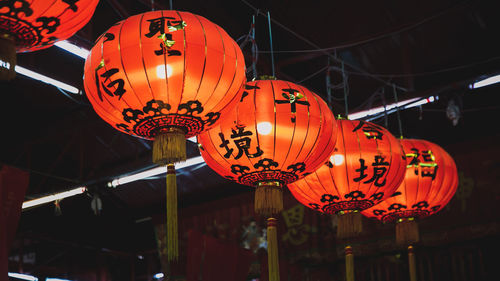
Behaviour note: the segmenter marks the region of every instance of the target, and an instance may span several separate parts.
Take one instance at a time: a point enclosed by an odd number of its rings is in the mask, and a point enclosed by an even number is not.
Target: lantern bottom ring
[[[167,114],[165,115],[158,115],[150,116],[148,115],[137,117],[135,125],[131,126],[127,124],[117,124],[117,127],[123,129],[128,132],[132,132],[137,135],[149,139],[153,139],[157,136],[165,132],[171,131],[173,129],[178,129],[188,138],[196,135],[203,131],[204,127],[204,122],[200,117],[187,115],[175,114]]]
[[[387,223],[392,223],[397,222],[401,219],[406,220],[408,220],[408,218],[418,219],[426,217],[430,215],[430,212],[427,210],[420,210],[416,209],[418,210],[410,210],[393,212],[386,214],[381,218],[382,222]]]
[[[28,48],[40,44],[42,40],[42,37],[39,30],[28,22],[18,18],[12,18],[8,16],[4,15],[0,15],[0,34],[2,38],[9,38],[13,39],[16,45],[18,50],[22,52],[24,48]]]
[[[258,171],[246,174],[241,175],[238,179],[239,182],[245,185],[252,186],[257,186],[261,181],[264,185],[269,182],[277,182],[281,185],[287,184],[295,181],[299,178],[295,173],[278,170],[270,170],[268,171]]]
[[[333,202],[323,206],[322,209],[323,212],[329,214],[337,214],[341,212],[357,212],[371,207],[374,206],[374,202],[370,200],[353,200],[349,201],[341,201]]]

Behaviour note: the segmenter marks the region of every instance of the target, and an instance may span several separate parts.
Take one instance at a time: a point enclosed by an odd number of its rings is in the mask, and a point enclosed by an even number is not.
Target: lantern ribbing
[[[84,72],[84,85],[88,98],[97,114],[117,130],[132,135],[153,141],[153,162],[159,165],[167,165],[168,169],[166,178],[167,240],[167,260],[176,260],[178,256],[177,211],[177,187],[174,164],[186,160],[186,138],[195,136],[215,125],[239,100],[240,90],[245,80],[245,64],[243,55],[237,43],[219,26],[200,16],[185,12],[170,10],[158,10],[132,16],[112,26],[99,37],[86,60]]]
[[[200,152],[209,167],[226,178],[244,185],[255,187],[255,212],[262,215],[267,219],[269,280],[279,281],[279,265],[277,231],[277,215],[283,210],[283,201],[282,194],[284,186],[299,179],[312,172],[326,161],[333,149],[336,141],[337,123],[327,104],[318,96],[304,87],[290,82],[279,80],[272,76],[266,76],[266,80],[257,80],[246,83],[241,98],[233,111],[216,126],[198,137],[201,147]]]
[[[22,0],[14,1],[1,1],[0,6],[0,80],[10,80],[14,78],[16,74],[15,67],[17,62],[16,53],[32,52],[48,48],[52,46],[57,42],[63,40],[68,39],[89,22],[99,1],[97,0],[64,1]]]
[[[413,246],[420,241],[418,226],[418,220],[434,214],[443,208],[451,199],[455,193],[458,185],[457,169],[454,161],[448,153],[438,145],[425,140],[409,139],[400,140],[406,155],[406,167],[405,178],[394,194],[377,205],[361,213],[367,217],[374,218],[385,223],[396,223],[396,244],[400,247],[407,247],[408,253],[410,280],[416,281],[416,265]]]

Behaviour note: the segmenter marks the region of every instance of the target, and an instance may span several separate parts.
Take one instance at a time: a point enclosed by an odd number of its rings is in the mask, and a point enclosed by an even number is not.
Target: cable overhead
[[[366,75],[372,78],[389,86],[392,86],[393,83],[390,83],[378,77],[374,76],[362,69],[353,65],[346,63],[342,60],[336,57],[327,51],[321,50],[322,48],[308,39],[292,30],[274,19],[270,18],[269,20],[295,36],[303,41],[308,44],[317,49],[334,60],[340,63],[344,62],[344,64],[355,70],[361,72],[366,73]],[[240,0],[245,4],[252,9],[258,14],[263,15],[261,16],[267,17],[267,15],[260,11],[252,5],[245,0]],[[397,89],[404,91],[408,91],[407,89],[396,85]]]
[[[359,40],[352,42],[345,43],[341,43],[335,46],[325,48],[317,49],[294,50],[290,50],[274,51],[276,53],[307,53],[316,52],[331,51],[353,47],[361,45],[398,34],[415,28],[439,17],[449,12],[462,6],[466,6],[470,0],[464,1],[428,17],[413,23],[403,25],[397,28],[393,31],[385,31],[378,35],[364,39]],[[269,50],[263,50],[259,53],[269,53]]]
[[[371,76],[377,76],[381,78],[400,78],[409,77],[424,76],[443,73],[467,68],[476,66],[493,61],[500,59],[500,55],[496,57],[490,58],[485,60],[464,65],[456,66],[437,70],[433,71],[413,73],[385,73],[380,74],[376,73],[370,73]],[[354,75],[365,76],[366,74],[362,72],[358,72],[350,71],[346,70],[345,72],[349,74]],[[341,70],[339,67],[331,66],[330,69],[340,72]]]
[[[272,74],[273,77],[276,77],[275,73],[274,58],[273,48],[272,39],[272,35],[271,20],[270,13],[268,10],[267,15],[268,23],[269,33],[270,43],[270,47],[271,53],[270,51],[271,56],[271,60]]]
[[[402,140],[403,136],[403,132],[401,119],[400,115],[400,111],[398,103],[398,97],[396,88],[393,84],[393,91],[394,97],[396,104],[396,110],[398,123],[399,131],[399,136]],[[385,114],[387,114],[386,112]]]

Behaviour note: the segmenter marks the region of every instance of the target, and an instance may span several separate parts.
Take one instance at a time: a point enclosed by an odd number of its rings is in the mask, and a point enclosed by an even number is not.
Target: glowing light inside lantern
[[[338,166],[343,164],[344,162],[344,156],[341,154],[335,154],[330,157],[330,161],[333,165]]]
[[[267,122],[261,122],[257,124],[257,132],[260,134],[264,135],[268,135],[272,131],[272,127],[271,123]]]
[[[158,65],[156,68],[156,73],[158,78],[163,79],[171,77],[173,71],[171,66],[170,65],[166,65],[166,69],[167,73],[166,74],[168,75],[165,75],[165,65]]]

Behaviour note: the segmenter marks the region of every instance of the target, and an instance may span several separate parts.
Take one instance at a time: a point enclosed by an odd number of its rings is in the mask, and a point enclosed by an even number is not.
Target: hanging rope
[[[382,88],[380,95],[384,109],[384,124],[387,129],[388,126],[388,118],[387,109],[387,105],[385,97],[385,88]]]
[[[403,137],[403,133],[402,124],[400,116],[400,111],[398,101],[398,99],[396,87],[393,83],[393,91],[394,97],[396,104],[397,119],[398,119],[399,133],[401,140]]]
[[[332,110],[332,99],[331,88],[330,83],[331,85],[330,72],[330,59],[331,58],[327,57],[327,63],[326,78],[326,82],[327,98],[328,104],[331,110]]]
[[[275,77],[274,59],[273,45],[272,42],[272,37],[271,20],[270,13],[269,11],[267,12],[268,24],[269,29],[270,45],[271,62],[272,72],[272,76]]]
[[[341,60],[341,65],[343,81],[344,96],[345,112],[346,119],[348,119],[348,102],[347,98],[348,94],[347,83],[347,78],[345,72],[344,66],[344,62],[342,61]]]
[[[258,56],[258,49],[255,38],[255,15],[253,15],[252,18],[251,34],[251,38],[252,48],[251,47],[252,55],[252,67],[253,79],[256,79],[257,77],[257,71],[256,67]]]
[[[252,15],[252,23],[250,28],[248,34],[242,36],[237,39],[236,41],[239,45],[242,50],[249,42],[251,45],[252,63],[251,67],[246,69],[246,74],[248,74],[252,71],[252,81],[256,79],[258,74],[257,71],[256,67],[258,59],[258,53],[259,53],[255,38],[255,21],[256,15]]]

